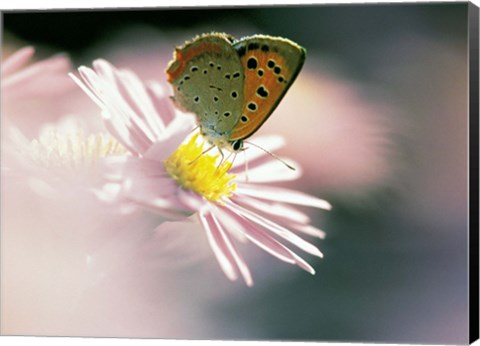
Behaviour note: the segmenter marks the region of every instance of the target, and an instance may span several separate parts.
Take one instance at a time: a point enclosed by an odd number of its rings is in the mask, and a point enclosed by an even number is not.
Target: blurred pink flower
[[[165,282],[156,286],[156,293],[163,292],[155,303],[168,310],[168,321],[159,308],[153,320],[165,320],[160,329],[157,325],[145,331],[145,322],[134,318],[135,303],[144,306],[152,306],[144,297],[133,298],[136,287],[146,283],[141,279],[118,288],[118,277],[127,278],[135,277],[134,260],[141,262],[145,241],[151,238],[152,222],[157,223],[163,221],[125,204],[119,209],[117,204],[105,203],[105,199],[115,192],[104,186],[105,181],[98,168],[101,160],[107,156],[128,154],[127,150],[106,132],[93,132],[83,126],[85,122],[78,115],[87,110],[91,103],[68,76],[69,62],[66,57],[60,56],[23,67],[32,56],[34,49],[28,46],[15,53],[2,64],[2,216],[1,220],[2,240],[2,258],[1,303],[2,333],[28,335],[83,335],[87,336],[124,335],[173,335],[179,324],[175,304],[174,293]],[[63,112],[64,92],[69,89],[88,100],[87,107],[76,108],[72,103],[73,112]],[[156,241],[178,250],[171,242],[179,239],[168,239],[161,234]],[[117,321],[106,327],[96,316]],[[30,113],[17,112],[25,105],[31,105]],[[36,118],[23,118],[28,113]],[[180,250],[175,255],[186,257]],[[172,258],[166,258],[166,262],[173,263]],[[137,213],[123,213],[134,209]],[[107,196],[103,188],[111,193]],[[111,304],[107,312],[103,309]]]
[[[44,60],[34,61],[35,48],[28,46],[16,51],[2,61],[1,72],[1,90],[2,98],[1,109],[3,125],[6,123],[20,129],[23,135],[30,140],[38,137],[42,126],[46,123],[56,123],[66,116],[75,114],[78,123],[82,125],[85,129],[97,131],[101,128],[93,121],[94,108],[91,104],[78,89],[68,76],[68,73],[71,69],[71,62],[66,54],[57,54]]]
[[[94,191],[103,185],[96,165],[102,157],[110,155],[123,155],[128,152],[108,133],[85,134],[80,121],[71,115],[64,115],[58,122],[48,123],[51,107],[48,102],[55,103],[61,99],[60,95],[64,89],[75,85],[68,77],[70,62],[65,56],[61,55],[25,66],[34,54],[34,47],[25,47],[14,53],[3,62],[1,71],[2,111],[3,120],[2,133],[2,176],[10,182],[5,187],[7,194],[14,194],[14,190],[19,189],[26,194],[34,193],[42,202],[39,209],[51,209],[60,208],[72,215],[78,214],[78,207],[82,205],[84,211],[98,202]],[[16,126],[18,114],[9,112],[19,104],[26,104],[36,98],[45,99],[44,102],[37,103],[35,108],[36,124],[39,134],[30,140],[24,133],[29,127]],[[105,212],[93,206],[90,210],[97,215]],[[66,208],[74,199],[76,207]]]
[[[110,180],[119,184],[122,197],[164,215],[182,220],[193,214],[206,232],[209,243],[223,271],[230,280],[236,280],[240,274],[248,286],[254,284],[249,269],[234,243],[233,238],[243,241],[249,240],[278,259],[296,265],[314,275],[314,270],[310,265],[279,241],[277,237],[315,256],[322,257],[321,252],[312,244],[306,241],[290,230],[322,238],[324,233],[310,225],[308,216],[286,204],[293,204],[328,209],[332,208],[328,202],[297,191],[261,184],[296,179],[301,173],[289,169],[263,152],[248,148],[248,182],[243,160],[238,159],[234,165],[227,161],[217,165],[218,156],[201,155],[204,143],[196,134],[184,142],[194,127],[193,117],[174,110],[158,84],[151,82],[145,84],[131,71],[117,69],[104,60],[96,60],[93,64],[93,70],[83,66],[79,68],[80,78],[70,75],[77,83],[101,108],[106,125],[113,136],[129,150],[132,155],[106,159],[106,172]],[[268,138],[263,145],[269,150],[281,145],[280,138]]]
[[[35,52],[33,47],[29,46],[18,50],[9,57],[2,63],[1,70],[2,85],[1,86],[2,93],[8,93],[9,99],[20,98],[36,93],[44,95],[51,94],[60,91],[71,85],[65,75],[70,70],[70,63],[68,58],[63,55],[58,55],[42,61],[34,63],[29,66],[26,66],[32,58]]]

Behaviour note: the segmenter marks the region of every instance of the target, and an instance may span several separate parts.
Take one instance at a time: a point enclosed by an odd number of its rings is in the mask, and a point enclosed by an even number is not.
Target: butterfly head
[[[214,125],[209,126],[201,126],[200,132],[203,137],[211,144],[215,146],[220,149],[225,149],[231,152],[238,152],[244,150],[244,144],[243,140],[239,139],[235,140],[229,140],[228,134],[220,132],[216,129]]]

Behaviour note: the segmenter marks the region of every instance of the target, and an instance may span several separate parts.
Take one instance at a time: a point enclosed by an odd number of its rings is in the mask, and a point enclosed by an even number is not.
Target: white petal
[[[310,225],[292,225],[292,228],[296,229],[298,231],[321,239],[325,239],[326,234],[324,231],[314,227]]]
[[[245,143],[245,151],[241,154],[238,155],[232,167],[233,170],[237,167],[245,167],[245,160],[254,165],[256,160],[264,157],[268,157],[268,154],[264,151],[258,148],[253,145],[249,145],[249,143]],[[264,149],[272,152],[284,146],[285,142],[284,138],[280,136],[274,135],[266,136],[256,137],[254,141],[252,141],[255,145],[259,146]]]
[[[72,78],[75,83],[89,96],[99,107],[103,109],[104,108],[104,104],[88,86],[88,85],[83,82],[77,77],[72,73],[67,74]],[[85,68],[83,66],[79,68]]]
[[[276,201],[319,208],[329,210],[331,209],[331,205],[326,201],[313,196],[297,191],[283,188],[260,185],[250,185],[238,183],[237,186],[237,193],[259,198]]]
[[[235,195],[237,196],[230,198],[238,204],[246,205],[264,213],[266,213],[278,220],[278,219],[294,223],[305,224],[310,222],[310,218],[305,214],[297,210],[292,207],[282,204],[278,203],[266,203],[257,199],[251,198],[240,194]]]
[[[173,182],[166,172],[163,164],[159,162],[134,156],[122,156],[110,156],[103,159],[102,163],[102,167],[107,176],[111,179],[115,179],[115,176],[129,178],[137,178],[140,180],[144,178],[168,178],[168,180]]]
[[[224,227],[226,229],[239,241],[244,243],[248,241],[245,235],[246,231],[242,225],[234,218],[229,214],[227,209],[222,207],[212,206],[215,210],[214,211],[216,216]]]
[[[265,218],[242,207],[229,202],[228,205],[233,208],[244,217],[276,234],[306,252],[319,257],[323,257],[323,255],[313,244],[309,243],[298,236],[294,233],[283,227]]]
[[[175,115],[175,110],[173,106],[172,100],[165,94],[164,88],[157,82],[153,81],[147,83],[147,92],[152,102],[155,109],[156,113],[161,115],[161,119],[159,121],[166,126],[174,119]]]
[[[193,128],[194,124],[192,117],[188,116],[177,116],[169,125],[162,135],[144,154],[145,158],[162,162],[168,158],[178,147],[182,143]]]
[[[106,114],[110,114],[106,111],[102,111],[102,115],[104,118],[105,127],[114,138],[126,148],[128,149],[128,151],[135,155],[140,155],[144,149],[138,147],[135,143],[133,143],[131,137],[130,139],[129,131],[127,127],[123,122],[114,120],[110,116],[106,116]]]
[[[261,248],[272,255],[285,262],[292,264],[296,263],[295,259],[291,251],[265,231],[259,229],[256,225],[242,217],[236,212],[234,208],[226,207],[224,212],[229,214],[233,218],[235,219],[248,239]]]
[[[279,242],[266,232],[259,229],[254,224],[240,216],[235,209],[235,205],[233,204],[226,207],[226,211],[241,224],[242,224],[246,234],[249,239],[258,246],[267,252],[281,260],[291,264],[295,264],[313,275],[315,272],[311,266],[299,256]]]
[[[253,280],[251,276],[250,272],[243,258],[230,238],[219,223],[212,212],[211,217],[214,222],[215,226],[220,234],[225,245],[227,250],[231,255],[244,279],[245,282],[249,287],[253,285]]]
[[[143,200],[127,199],[127,201],[132,203],[137,206],[139,206],[170,219],[177,220],[183,220],[187,217],[193,214],[193,211],[186,210],[182,210],[182,206],[175,207],[174,204],[169,202],[169,200],[163,199]]]
[[[152,134],[154,138],[158,138],[165,128],[163,122],[159,121],[160,118],[156,112],[144,85],[136,75],[129,71],[119,71],[119,77],[127,92],[131,101],[129,103],[132,108],[134,108],[135,112],[139,117],[147,126],[146,126]]]
[[[300,257],[294,253],[293,254],[294,258],[295,257],[296,264],[303,269],[313,275],[315,274],[315,272],[314,268],[310,266],[307,262]]]
[[[212,250],[214,253],[219,264],[221,268],[225,274],[230,280],[234,281],[238,278],[238,274],[236,269],[233,263],[234,261],[231,254],[228,251],[217,228],[215,226],[211,217],[203,212],[199,212],[198,215],[199,220],[206,232],[208,241]]]
[[[289,181],[297,179],[301,176],[302,172],[300,166],[295,162],[289,159],[281,158],[290,165],[296,169],[294,170],[290,169],[283,163],[273,158],[269,157],[257,162],[259,163],[252,168],[249,161],[241,170],[239,165],[236,169],[231,171],[237,175],[237,181],[257,183],[268,182]]]
[[[209,202],[208,202],[201,196],[197,194],[197,193],[190,190],[185,190],[181,188],[179,188],[177,192],[177,196],[178,200],[190,209],[194,211],[199,211],[209,206]]]
[[[172,179],[161,177],[149,177],[145,176],[145,177],[138,178],[130,177],[124,180],[127,182],[130,182],[128,189],[128,193],[139,196],[145,196],[151,195],[157,197],[164,197],[172,195],[176,193],[178,188],[176,184]]]

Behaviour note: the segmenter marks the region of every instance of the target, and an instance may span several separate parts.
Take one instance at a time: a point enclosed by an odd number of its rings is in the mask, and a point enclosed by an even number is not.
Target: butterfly
[[[213,146],[233,152],[237,152],[243,149],[245,140],[257,131],[273,112],[299,73],[305,61],[306,49],[288,39],[263,35],[256,35],[237,40],[225,33],[211,33],[201,35],[175,49],[173,59],[169,64],[166,71],[168,80],[172,85],[174,93],[172,98],[177,107],[184,111],[195,113],[201,134]]]

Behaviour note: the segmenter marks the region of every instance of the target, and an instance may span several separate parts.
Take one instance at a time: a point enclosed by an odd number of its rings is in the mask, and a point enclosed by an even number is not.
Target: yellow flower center
[[[175,152],[164,162],[166,170],[171,177],[183,188],[194,191],[210,201],[221,203],[221,198],[230,197],[236,188],[236,184],[232,182],[236,175],[227,173],[233,163],[225,161],[218,165],[217,162],[219,155],[214,156],[206,154],[202,154],[203,146],[197,143],[198,133],[187,142],[179,146]]]

